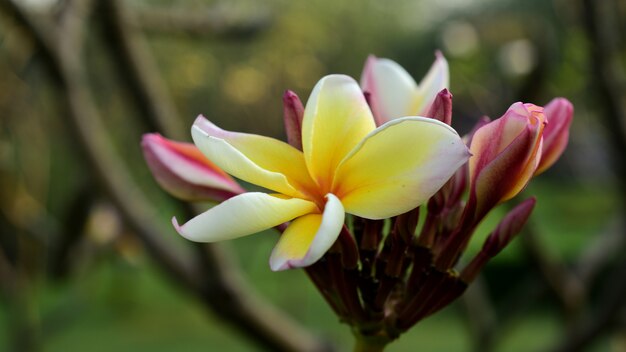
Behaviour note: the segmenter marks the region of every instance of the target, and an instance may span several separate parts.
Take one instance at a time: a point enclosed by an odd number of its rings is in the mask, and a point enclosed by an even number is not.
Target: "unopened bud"
[[[507,246],[516,235],[520,232],[530,216],[537,200],[533,196],[515,207],[505,216],[497,227],[494,232],[491,233],[485,242],[482,250],[487,256],[492,257],[499,253],[503,248]]]
[[[154,177],[161,187],[174,196],[181,199],[191,201],[210,201],[221,202],[233,196],[244,192],[243,188],[227,174],[204,156],[194,144],[173,141],[165,138],[155,132],[143,135],[142,144],[145,159]]]
[[[517,103],[512,105],[502,117],[483,126],[476,131],[472,138],[470,149],[472,156],[469,161],[470,184],[472,201],[475,201],[476,211],[475,215],[478,220],[494,206],[517,195],[526,185],[535,172],[541,157],[542,135],[545,123],[545,117],[541,107],[530,104]]]
[[[449,90],[444,88],[436,96],[433,102],[425,116],[438,120],[448,125],[451,125],[452,115],[452,99],[453,97]]]
[[[287,135],[288,143],[292,146],[302,151],[302,123],[304,112],[304,107],[297,94],[292,91],[288,90],[283,94],[284,120],[285,130]]]

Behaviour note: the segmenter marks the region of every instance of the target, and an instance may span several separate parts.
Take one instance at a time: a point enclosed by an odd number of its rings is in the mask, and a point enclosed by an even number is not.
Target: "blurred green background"
[[[419,81],[434,60],[434,52],[440,49],[449,61],[454,102],[453,126],[465,134],[480,116],[499,117],[515,100],[543,105],[558,95],[571,99],[576,109],[568,150],[552,169],[534,180],[523,195],[536,195],[538,203],[531,220],[545,257],[576,277],[599,239],[616,231],[623,235],[623,190],[619,188],[619,160],[625,156],[611,144],[603,103],[595,81],[593,48],[586,25],[584,2],[559,0],[499,1],[492,0],[390,1],[250,1],[134,1],[124,2],[136,18],[128,25],[145,39],[147,53],[153,57],[183,125],[188,127],[199,113],[226,129],[284,138],[281,97],[285,89],[292,89],[305,101],[317,80],[328,73],[344,73],[358,79],[368,54],[395,59]],[[19,278],[19,284],[8,280],[3,287],[19,286],[19,299],[4,294],[0,307],[0,349],[10,345],[18,323],[25,322],[41,351],[250,351],[261,350],[162,274],[100,187],[93,187],[94,178],[67,121],[62,92],[46,68],[46,59],[6,10],[0,17],[0,194],[2,245]],[[492,303],[484,315],[504,316],[493,337],[494,351],[540,351],[555,345],[566,335],[570,323],[601,306],[601,293],[625,246],[622,241],[606,253],[606,264],[585,284],[585,300],[571,314],[548,287],[528,250],[517,240],[487,266],[481,285]],[[186,217],[177,204],[157,186],[143,160],[139,143],[142,134],[150,131],[125,76],[115,64],[116,53],[100,11],[96,10],[89,23],[84,57],[91,89],[116,151],[124,157],[127,169],[160,215],[150,220],[170,236],[164,239],[175,249],[187,245],[169,225],[170,216]],[[267,299],[316,334],[346,351],[353,343],[349,327],[340,323],[301,270],[272,273],[266,263],[277,236],[270,231],[218,245],[238,264],[246,280]],[[467,304],[457,302],[409,331],[389,347],[389,351],[476,351],[476,333]],[[621,318],[584,349],[592,351],[626,351],[625,314]],[[622,1],[607,1],[603,8],[610,13],[618,66],[624,66],[624,44],[619,41],[625,29],[626,4]],[[63,4],[50,0],[14,1],[36,16],[52,20]],[[468,250],[475,253],[505,210],[499,208],[485,223]],[[60,260],[54,251],[66,231],[78,233],[71,248]],[[86,208],[69,210],[79,194],[90,199]],[[64,262],[66,270],[54,273],[52,259]],[[84,222],[77,230],[72,224],[81,209]]]

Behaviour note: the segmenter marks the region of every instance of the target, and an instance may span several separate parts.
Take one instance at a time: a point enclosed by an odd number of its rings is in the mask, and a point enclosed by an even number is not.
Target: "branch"
[[[468,288],[465,293],[461,296],[460,300],[465,309],[474,345],[472,350],[485,352],[494,350],[494,338],[498,324],[495,310],[490,300],[483,278],[479,276]]]
[[[624,92],[626,85],[626,77],[622,67],[617,45],[618,38],[615,28],[618,28],[619,20],[613,17],[619,15],[607,6],[615,4],[611,1],[603,1],[583,0],[582,14],[590,46],[590,55],[589,59],[595,82],[593,82],[596,94],[612,147],[613,153],[613,164],[616,171],[621,193],[621,199],[626,202],[626,160],[623,156],[626,151],[626,96]]]
[[[607,284],[598,300],[602,304],[594,313],[590,314],[583,318],[579,319],[576,323],[561,340],[551,351],[562,352],[582,351],[600,336],[610,331],[611,326],[618,322],[619,314],[624,307],[626,292],[626,261],[623,261],[616,271],[611,274]]]
[[[615,216],[609,223],[603,232],[594,236],[598,238],[594,242],[590,244],[580,256],[576,265],[576,271],[584,287],[589,287],[598,275],[604,271],[609,265],[626,247],[626,236],[623,235],[626,233],[626,227],[621,216]]]
[[[75,261],[71,255],[79,246],[83,237],[85,229],[95,198],[94,194],[92,189],[86,185],[81,185],[72,195],[69,203],[63,214],[62,228],[57,235],[57,240],[50,244],[48,259],[48,273],[55,279],[62,280],[67,278],[72,272],[72,265]]]
[[[0,291],[8,296],[10,295],[13,290],[13,286],[16,284],[16,276],[13,264],[10,261],[5,254],[4,248],[0,247]]]
[[[123,78],[127,83],[144,120],[150,130],[166,133],[169,138],[183,140],[189,138],[189,129],[182,125],[180,118],[160,72],[147,44],[139,31],[128,24],[136,23],[136,15],[126,6],[124,1],[116,0],[100,1],[103,9],[105,29],[105,38],[112,47],[112,52],[116,59]]]
[[[626,152],[626,106],[624,99],[625,76],[620,63],[618,52],[616,47],[617,41],[615,28],[619,20],[614,18],[618,13],[607,7],[615,3],[608,1],[582,0],[581,15],[584,21],[590,47],[590,61],[594,75],[597,95],[607,127],[613,151],[614,164],[620,189],[620,198],[622,202],[622,209],[626,204],[626,161],[623,157]],[[604,333],[607,333],[616,322],[617,316],[626,304],[626,260],[622,260],[615,271],[606,280],[607,284],[597,300],[603,304],[594,313],[580,319],[576,323],[553,349],[555,351],[578,351],[583,349]]]
[[[288,318],[280,311],[257,295],[250,294],[251,288],[236,269],[236,265],[227,256],[223,250],[219,250],[215,245],[198,247],[203,254],[203,266],[207,271],[204,290],[200,292],[204,303],[211,308],[214,312],[227,319],[237,328],[246,332],[271,350],[290,351],[332,351],[333,349],[331,345],[321,340],[317,340],[309,333],[304,330],[295,322]]]
[[[576,317],[580,310],[585,299],[585,290],[579,277],[565,266],[562,262],[554,258],[545,250],[540,242],[535,226],[531,223],[527,223],[523,231],[521,238],[521,242],[527,255],[536,266],[541,275],[542,279],[558,299],[561,304],[566,316],[570,320]]]
[[[207,35],[221,38],[240,39],[248,39],[259,33],[271,24],[271,14],[267,11],[258,11],[252,15],[246,13],[245,17],[237,14],[233,11],[228,11],[217,9],[185,9],[164,7],[160,8],[145,8],[137,9],[137,21],[133,23],[146,31],[191,35],[206,39]]]
[[[33,279],[29,274],[27,269],[28,263],[22,262],[22,245],[18,246],[20,253],[15,254],[17,258],[13,264],[6,255],[5,248],[0,247],[0,300],[5,300],[6,322],[6,333],[7,341],[2,341],[2,345],[5,345],[11,351],[37,352],[41,350],[41,334],[40,325],[35,312],[36,304],[33,299],[32,290]],[[18,232],[13,235],[19,237],[21,233],[6,222],[3,214],[0,214],[0,228],[7,232]]]

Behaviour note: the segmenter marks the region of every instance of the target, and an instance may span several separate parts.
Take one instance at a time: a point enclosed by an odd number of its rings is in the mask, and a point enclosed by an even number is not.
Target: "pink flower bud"
[[[569,130],[573,116],[574,109],[572,104],[566,98],[556,98],[544,107],[544,113],[546,117],[547,123],[543,132],[543,141],[542,156],[538,167],[535,174],[539,174],[543,172],[555,163],[562,154],[567,146],[569,134]]]
[[[302,123],[304,112],[304,107],[298,96],[292,91],[288,90],[283,94],[284,116],[284,123],[288,141],[290,145],[302,151]]]
[[[520,232],[530,216],[536,203],[536,199],[533,197],[527,199],[513,209],[505,216],[497,227],[494,232],[492,232],[484,243],[482,251],[489,257],[493,257],[496,255],[509,244],[514,237]]]
[[[154,177],[161,187],[174,196],[181,199],[191,201],[212,201],[221,202],[233,196],[245,192],[239,184],[205,157],[196,146],[190,143],[183,143],[169,140],[156,133],[143,134],[142,145],[145,159]]]
[[[545,123],[543,108],[532,104],[514,103],[502,117],[487,124],[478,129],[473,136],[470,148],[472,156],[469,161],[471,196],[476,205],[475,217],[482,217],[494,206],[517,195],[526,185],[535,172],[541,157],[542,135]]]
[[[451,125],[452,115],[452,100],[453,96],[447,89],[443,89],[438,93],[428,111],[424,116],[432,118],[443,122],[448,125]]]

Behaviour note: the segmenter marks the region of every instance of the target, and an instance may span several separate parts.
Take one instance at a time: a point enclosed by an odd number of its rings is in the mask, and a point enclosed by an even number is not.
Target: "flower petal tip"
[[[203,114],[199,114],[194,121],[193,125],[198,124],[196,123],[201,123],[208,120]]]
[[[171,220],[171,222],[176,231],[177,231],[181,236],[186,237],[183,235],[182,228],[179,224],[175,216],[173,216]]]
[[[171,218],[171,222],[174,228],[180,236],[186,239],[191,241],[198,242],[198,239],[195,239],[186,234],[184,230],[184,225],[186,224],[180,225],[175,216]]]
[[[141,142],[142,146],[149,146],[150,142],[151,142],[159,139],[163,137],[158,133],[146,133],[142,135],[142,140]]]
[[[284,271],[287,270],[307,267],[318,260],[312,261],[311,262],[310,255],[307,254],[304,258],[298,259],[290,259],[276,255],[272,254],[269,261],[270,269],[274,272]]]
[[[291,262],[290,260],[286,260],[283,258],[277,258],[272,256],[269,261],[270,269],[274,272],[284,271],[295,267],[290,264]]]

